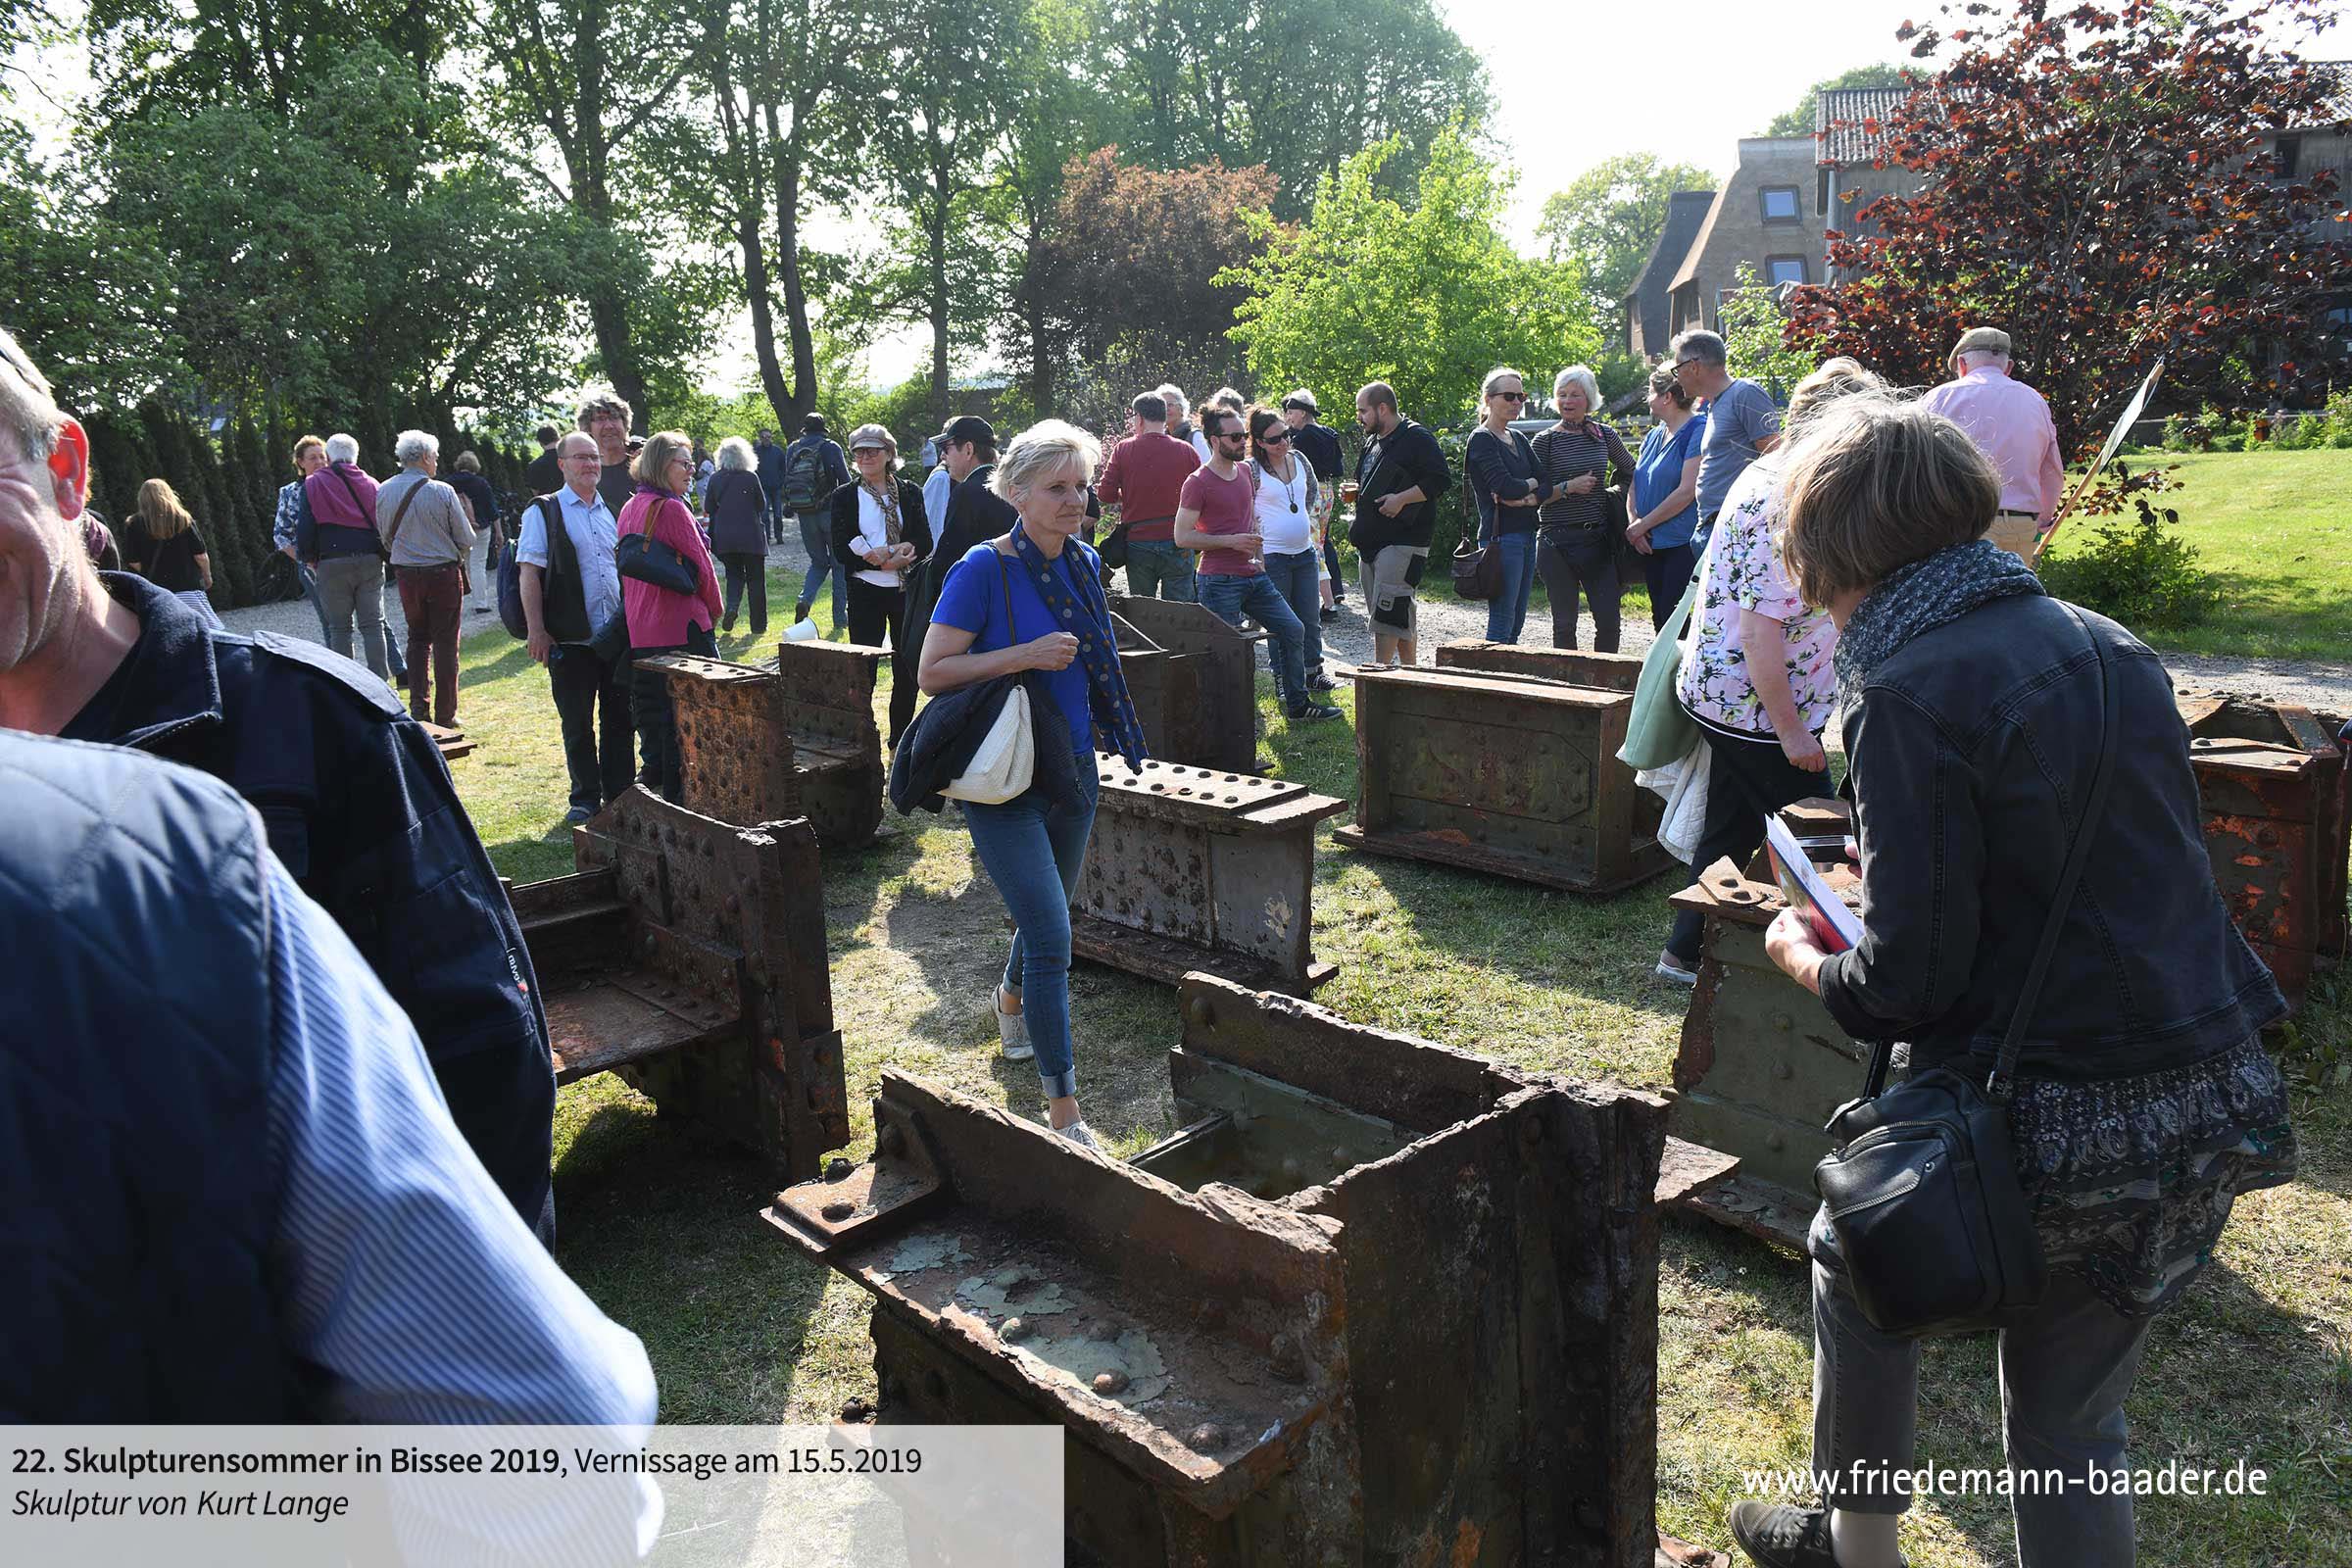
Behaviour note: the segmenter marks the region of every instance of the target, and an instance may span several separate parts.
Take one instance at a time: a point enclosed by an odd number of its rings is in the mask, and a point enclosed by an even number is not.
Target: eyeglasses
[[[1524,403],[1527,396],[1524,391],[1497,391],[1490,395],[1498,400],[1516,404]]]
[[[1677,373],[1684,368],[1690,364],[1697,363],[1697,357],[1691,357],[1674,363],[1670,369]]]

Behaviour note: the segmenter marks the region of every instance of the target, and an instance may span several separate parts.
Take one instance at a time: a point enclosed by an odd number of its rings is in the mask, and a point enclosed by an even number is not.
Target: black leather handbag
[[[657,538],[653,533],[658,507],[645,513],[643,532],[621,535],[615,544],[615,564],[617,574],[683,595],[694,595],[700,588],[700,574],[696,564],[679,549]]]
[[[1815,1181],[1857,1304],[1866,1319],[1884,1334],[1916,1338],[2004,1326],[2039,1304],[2046,1289],[2047,1273],[2029,1202],[2017,1175],[2008,1115],[2017,1058],[2083,866],[2091,828],[2101,819],[2114,762],[2118,727],[2110,661],[2101,639],[2084,624],[2100,662],[2103,719],[2100,756],[2039,943],[1991,1072],[1982,1086],[1962,1071],[1937,1066],[1886,1090],[1892,1042],[1875,1046],[1861,1097],[1840,1106],[1826,1126],[1835,1147],[1816,1166]]]

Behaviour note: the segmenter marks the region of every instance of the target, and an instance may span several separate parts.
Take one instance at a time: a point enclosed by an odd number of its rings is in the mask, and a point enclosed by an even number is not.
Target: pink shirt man
[[[2046,402],[2038,392],[2013,379],[1997,365],[1982,364],[1958,379],[1943,383],[1926,394],[1925,406],[1962,425],[2001,476],[2001,511],[2029,514],[2045,525],[2064,493],[2064,471],[2053,421]]]

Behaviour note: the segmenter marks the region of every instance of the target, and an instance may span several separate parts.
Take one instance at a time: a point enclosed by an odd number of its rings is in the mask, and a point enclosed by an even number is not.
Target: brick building
[[[1823,224],[1814,199],[1817,167],[1814,136],[1741,138],[1732,174],[1715,193],[1675,193],[1666,228],[1628,304],[1627,350],[1649,359],[1663,354],[1672,335],[1695,326],[1720,329],[1722,297],[1735,287],[1738,266],[1744,261],[1764,285],[1822,281]],[[1676,218],[1687,218],[1703,198],[1706,211],[1685,235]],[[1662,292],[1664,299],[1662,330],[1647,307]]]

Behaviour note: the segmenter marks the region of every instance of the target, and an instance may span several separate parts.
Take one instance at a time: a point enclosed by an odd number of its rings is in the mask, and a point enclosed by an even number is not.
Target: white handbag
[[[963,773],[941,787],[940,793],[947,798],[980,804],[1001,805],[1028,791],[1033,780],[1035,758],[1028,690],[1017,684],[1009,693],[992,726]]]
[[[1013,799],[1030,789],[1034,776],[1035,757],[1029,694],[1024,686],[1015,684],[963,773],[940,788],[946,798],[978,804],[998,805]],[[1004,587],[1007,636],[1012,635],[1012,612],[1009,591],[1009,571],[998,558]]]

